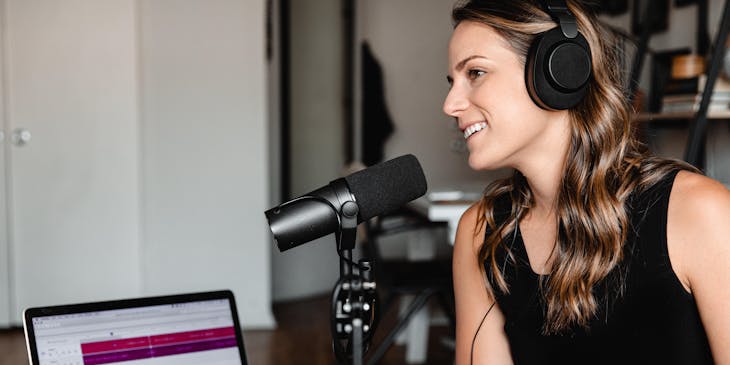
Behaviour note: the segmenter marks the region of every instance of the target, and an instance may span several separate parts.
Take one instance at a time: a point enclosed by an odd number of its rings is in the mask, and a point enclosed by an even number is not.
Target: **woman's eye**
[[[470,69],[472,70],[468,70],[468,75],[469,79],[473,80],[478,78],[486,74],[486,72],[481,70],[475,69]]]

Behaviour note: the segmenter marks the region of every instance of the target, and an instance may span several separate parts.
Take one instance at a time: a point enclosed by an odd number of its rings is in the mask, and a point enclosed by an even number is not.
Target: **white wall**
[[[343,31],[341,2],[337,0],[319,0],[315,1],[290,1],[290,76],[290,93],[291,191],[294,196],[306,193],[342,176],[344,159],[343,132],[344,119],[343,74]],[[339,273],[339,260],[336,254],[334,236],[330,235],[281,253],[274,249],[272,262],[273,272],[273,299],[280,301],[310,296],[331,291]]]
[[[270,310],[270,239],[263,211],[269,206],[269,180],[264,41],[264,0],[140,0],[140,18],[141,112],[143,160],[143,289],[146,294],[155,294],[229,288],[235,292],[242,321],[246,327],[269,327],[274,325]]]

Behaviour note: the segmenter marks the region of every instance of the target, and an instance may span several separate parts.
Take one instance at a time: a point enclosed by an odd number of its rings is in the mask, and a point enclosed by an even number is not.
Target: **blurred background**
[[[340,272],[332,235],[280,254],[275,248],[263,211],[360,168],[410,152],[419,158],[431,191],[478,191],[506,171],[475,172],[468,169],[462,135],[440,108],[447,91],[447,45],[452,29],[450,17],[453,0],[0,0],[0,111],[2,138],[0,153],[0,329],[0,363],[22,354],[21,314],[28,307],[231,288],[236,295],[242,324],[251,338],[249,345],[270,351],[276,331],[314,320],[327,322],[327,310],[327,297]],[[602,20],[624,36],[626,48],[625,74],[629,75],[643,24],[653,24],[640,75],[638,105],[642,134],[658,155],[683,158],[691,116],[673,117],[649,101],[663,99],[663,86],[676,77],[659,72],[670,54],[696,54],[706,65],[725,4],[723,0],[653,0],[649,17],[644,12],[646,0],[594,2]],[[706,173],[726,183],[730,182],[730,130],[726,102],[710,125],[702,162]],[[316,341],[328,352],[329,330],[319,322],[315,332],[288,336],[290,342],[304,344],[298,356],[306,356],[306,340]],[[390,357],[402,363],[408,355],[401,352]],[[408,362],[423,363],[426,357],[412,355]],[[393,255],[407,250],[392,244]],[[687,77],[703,75],[705,68]]]

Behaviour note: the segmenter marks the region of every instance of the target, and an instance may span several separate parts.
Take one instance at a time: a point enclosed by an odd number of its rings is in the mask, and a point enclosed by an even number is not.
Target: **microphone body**
[[[425,194],[427,187],[423,172],[416,158],[412,155],[405,155],[395,159],[387,161],[331,182],[325,186],[266,211],[265,214],[279,250],[284,251],[339,230],[341,215],[352,214],[352,203],[357,204],[357,223],[394,210],[404,204]]]
[[[351,195],[343,179],[338,179],[325,186],[265,212],[271,230],[274,235],[278,248],[282,252],[289,249],[336,231],[339,227],[339,220],[338,213],[344,201],[340,202],[338,196]]]

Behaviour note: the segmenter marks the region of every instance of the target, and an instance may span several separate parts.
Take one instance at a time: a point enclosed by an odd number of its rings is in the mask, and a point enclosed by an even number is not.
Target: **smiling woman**
[[[724,346],[730,339],[730,296],[725,289],[730,283],[730,251],[726,246],[730,230],[724,222],[730,214],[730,191],[684,162],[655,158],[634,135],[628,106],[622,86],[615,41],[577,1],[468,1],[453,9],[455,27],[449,46],[448,80],[451,88],[443,106],[444,112],[456,120],[469,148],[469,166],[479,171],[510,167],[514,175],[489,185],[482,200],[462,215],[454,250],[454,281],[457,309],[457,364],[480,363],[498,364],[609,363],[730,363],[730,350]]]

